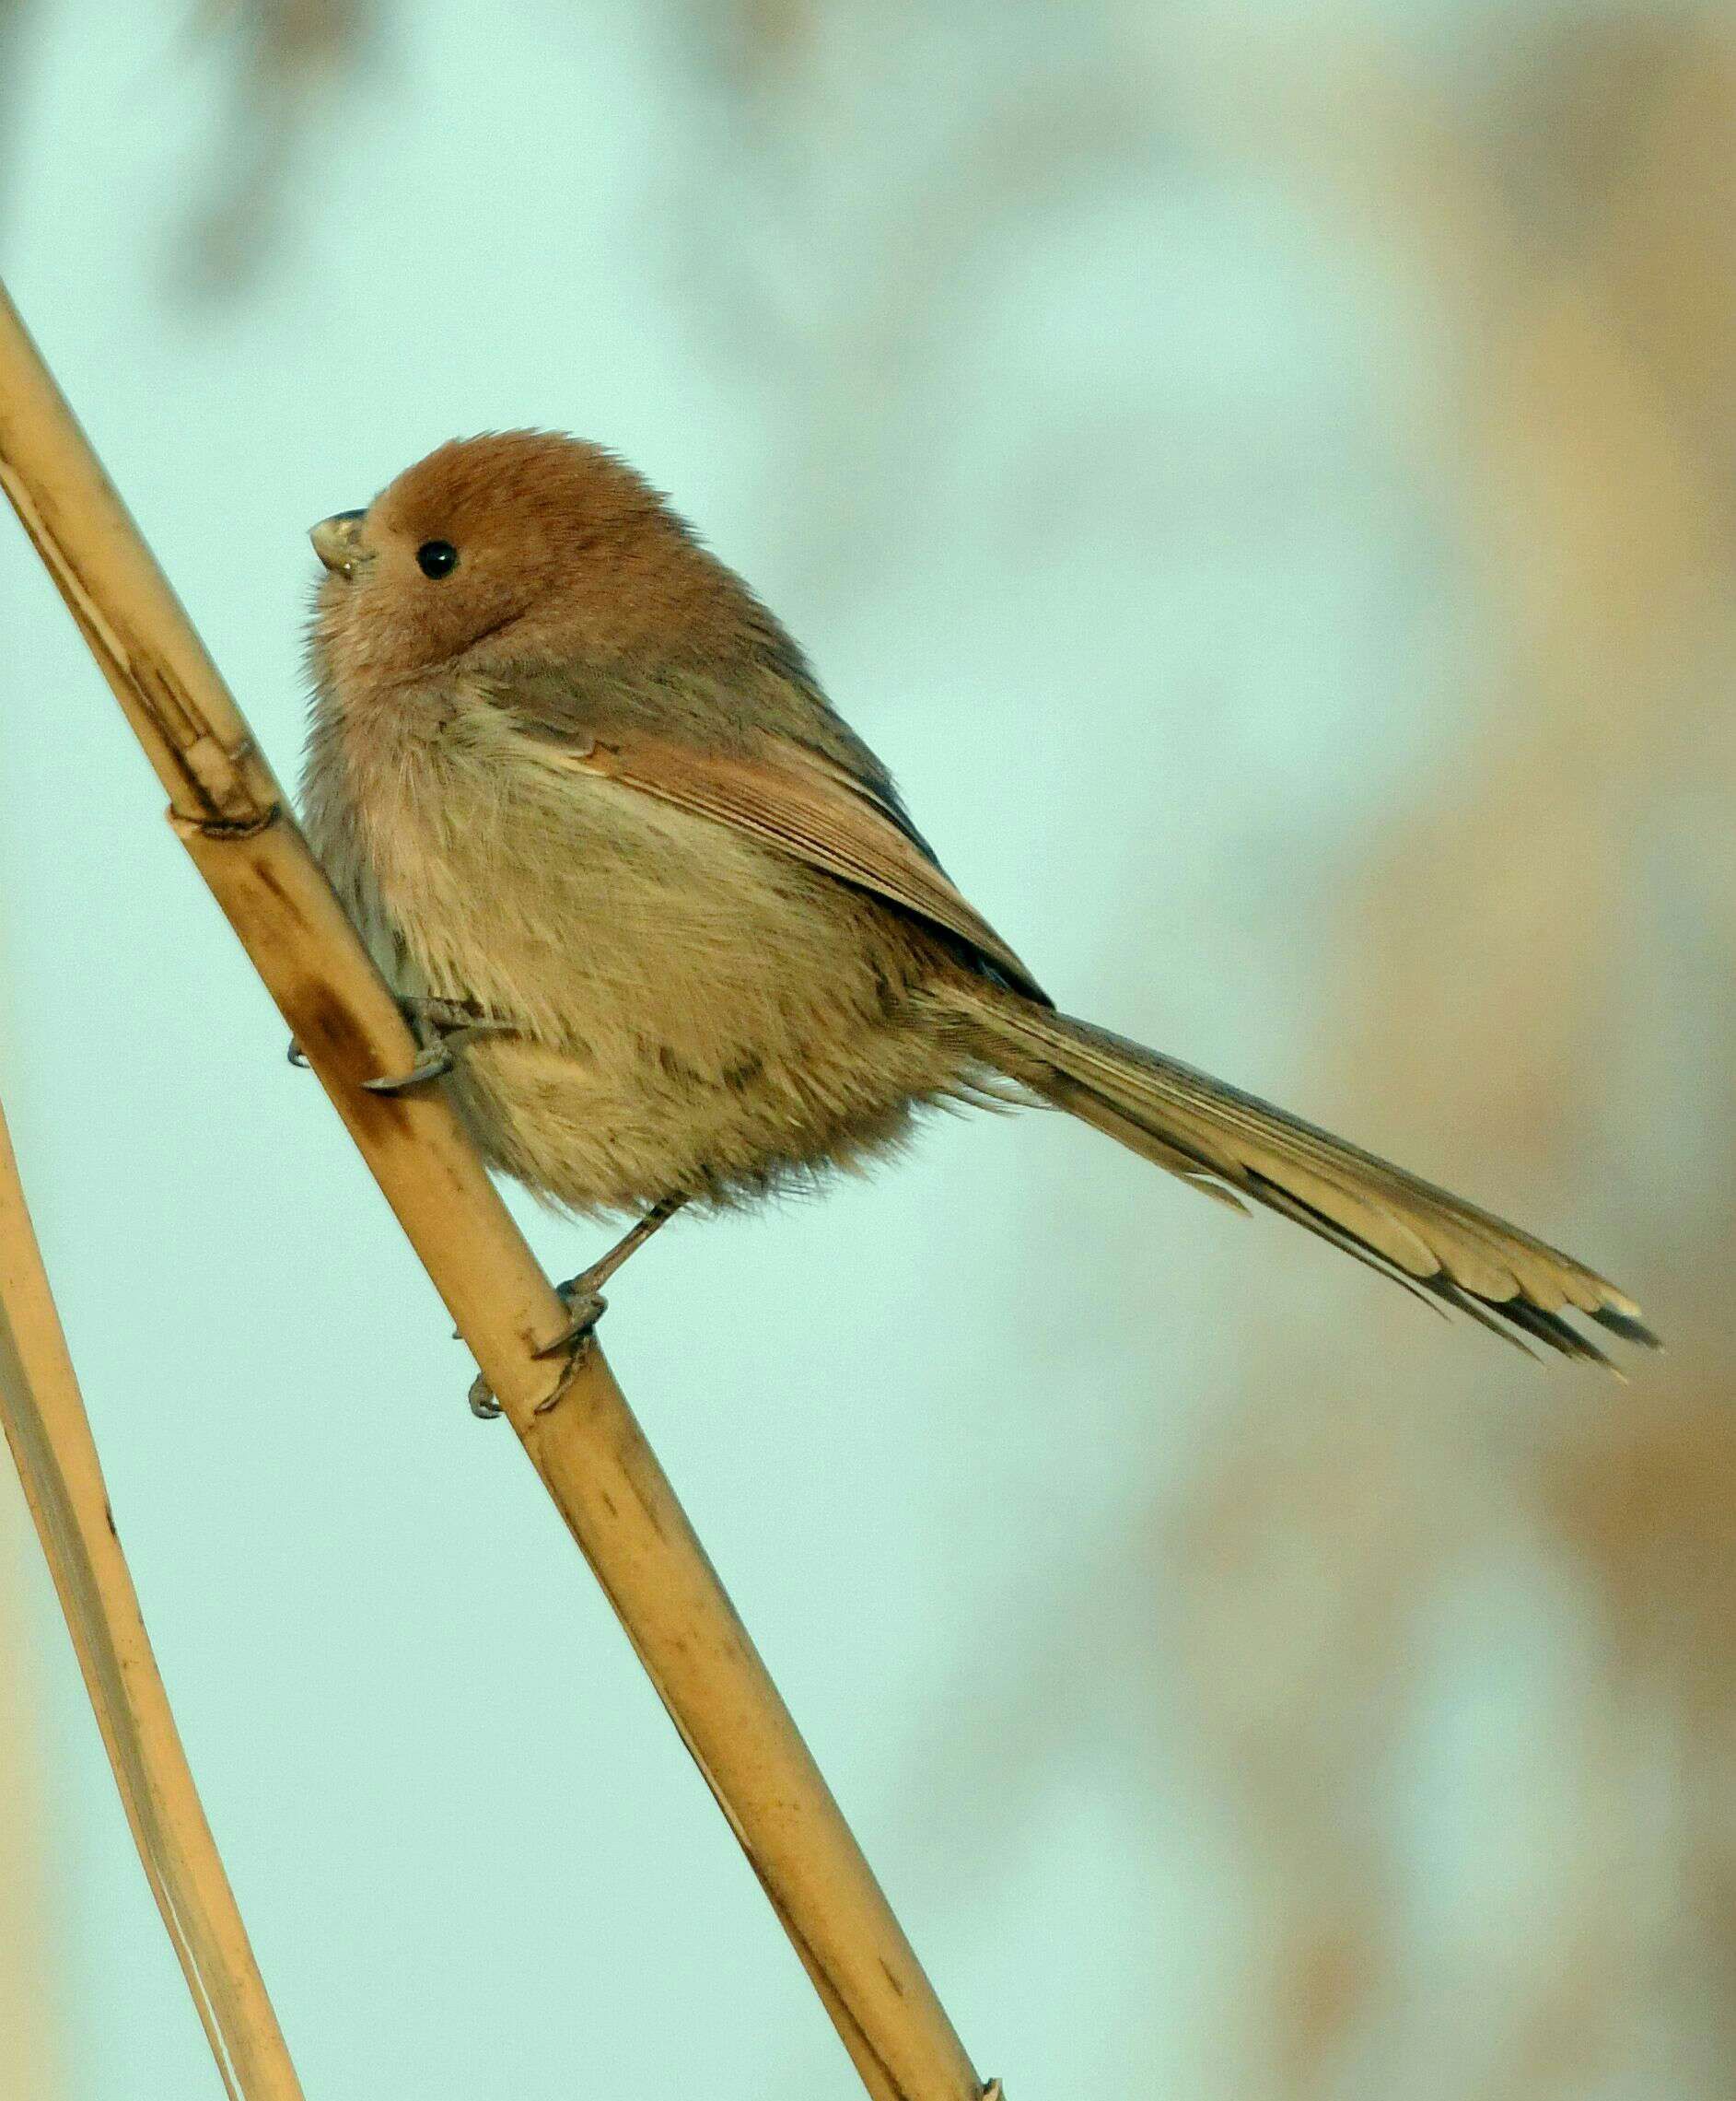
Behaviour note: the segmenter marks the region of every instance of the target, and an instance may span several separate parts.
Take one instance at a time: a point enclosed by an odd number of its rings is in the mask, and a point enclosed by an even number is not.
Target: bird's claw
[[[286,1050],[287,1060],[290,1065],[299,1069],[310,1069],[310,1063],[297,1038],[291,1036]]]
[[[570,1362],[576,1360],[591,1336],[606,1307],[607,1300],[580,1276],[556,1288],[570,1314],[568,1324],[555,1338],[531,1351],[538,1361],[565,1358]],[[485,1378],[479,1373],[469,1390],[468,1401],[472,1413],[481,1420],[495,1419],[503,1411]],[[558,1386],[556,1392],[536,1406],[534,1412],[541,1415],[553,1407],[563,1388]]]
[[[591,1335],[607,1307],[607,1300],[580,1275],[557,1287],[557,1294],[566,1306],[570,1317],[568,1326],[551,1342],[535,1349],[532,1354],[539,1361],[573,1354]]]
[[[400,1002],[420,1047],[414,1064],[406,1074],[377,1078],[362,1083],[367,1090],[386,1096],[401,1095],[449,1075],[454,1068],[453,1048],[478,1034],[511,1033],[511,1022],[482,1013],[467,1002],[419,996]]]
[[[397,1096],[419,1088],[450,1073],[455,1066],[452,1055],[444,1042],[437,1042],[422,1048],[408,1072],[396,1076],[379,1077],[361,1082],[365,1090],[384,1096]]]

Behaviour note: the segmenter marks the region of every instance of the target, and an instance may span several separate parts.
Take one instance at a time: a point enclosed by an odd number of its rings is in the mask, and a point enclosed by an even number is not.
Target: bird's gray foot
[[[538,1360],[563,1358],[573,1363],[586,1346],[607,1306],[600,1287],[682,1206],[685,1196],[673,1196],[656,1203],[597,1263],[556,1289],[570,1313],[567,1326],[554,1339],[533,1352]],[[490,1420],[501,1412],[492,1391],[480,1374],[470,1389],[469,1401],[473,1415]],[[563,1388],[557,1386],[555,1393],[538,1405],[537,1413],[553,1408]]]
[[[367,1091],[390,1097],[406,1093],[450,1073],[454,1068],[453,1050],[476,1035],[511,1032],[512,1023],[485,1014],[470,1002],[431,998],[409,998],[400,1004],[420,1047],[412,1068],[402,1075],[379,1077],[362,1083]]]
[[[618,1264],[607,1258],[556,1289],[570,1315],[568,1326],[550,1343],[533,1352],[538,1360],[564,1358],[571,1367],[588,1346],[608,1302],[591,1280],[600,1274],[609,1275]],[[555,1405],[566,1383],[565,1378],[553,1393],[536,1406],[535,1414],[546,1413]]]
[[[552,1341],[532,1352],[538,1361],[562,1358],[573,1360],[584,1347],[606,1308],[606,1300],[587,1282],[589,1271],[556,1288],[570,1314],[568,1325]],[[495,1419],[503,1412],[486,1380],[479,1373],[469,1390],[468,1400],[472,1413],[480,1419]],[[558,1391],[538,1406],[537,1413],[545,1412],[558,1396]]]
[[[557,1292],[566,1306],[570,1316],[568,1326],[555,1338],[532,1353],[541,1361],[572,1354],[589,1337],[608,1306],[605,1299],[590,1281],[592,1271],[587,1271],[557,1287]]]
[[[399,1076],[379,1077],[361,1082],[365,1090],[383,1096],[396,1096],[411,1091],[448,1074],[453,1069],[454,1060],[445,1043],[436,1043],[423,1046],[408,1071]]]

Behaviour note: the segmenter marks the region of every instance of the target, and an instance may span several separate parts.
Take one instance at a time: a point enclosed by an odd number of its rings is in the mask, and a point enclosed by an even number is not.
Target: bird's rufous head
[[[402,473],[363,510],[341,512],[313,527],[310,537],[326,571],[318,589],[311,634],[315,671],[339,693],[411,685],[458,670],[578,655],[603,660],[647,650],[664,654],[699,645],[728,612],[733,578],[699,546],[682,522],[635,471],[600,447],[556,434],[518,430],[450,441]]]

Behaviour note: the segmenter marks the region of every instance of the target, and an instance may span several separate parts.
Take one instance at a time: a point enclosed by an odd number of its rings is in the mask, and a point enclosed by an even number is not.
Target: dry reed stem
[[[593,1345],[568,1371],[532,1354],[561,1333],[567,1318],[439,1088],[394,1098],[364,1091],[363,1080],[408,1068],[415,1050],[399,1010],[321,873],[220,677],[0,288],[0,480],[170,797],[170,819],[313,1066],[607,1595],[751,1862],[875,2101],[978,2101],[984,2087],[602,1358]]]
[[[232,2101],[303,2101],[301,2092],[186,1761],[115,1530],[95,1446],[23,1192],[4,1115],[0,1113],[0,1416],[63,1608],[145,1870]]]
[[[53,1950],[60,1946],[61,1910],[50,1900],[46,1857],[52,1844],[47,1810],[51,1789],[47,1733],[39,1726],[38,1707],[47,1673],[29,1647],[36,1622],[24,1580],[28,1515],[20,1500],[15,1515],[8,1497],[0,1514],[0,1653],[10,1666],[0,1672],[0,2093],[35,2097],[35,2101],[64,2101],[67,2089],[64,2024],[57,1996],[42,1989]]]

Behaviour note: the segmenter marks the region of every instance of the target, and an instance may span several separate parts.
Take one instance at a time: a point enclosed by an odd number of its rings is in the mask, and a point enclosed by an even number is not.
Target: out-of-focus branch
[[[218,120],[218,141],[202,198],[176,245],[181,276],[196,290],[232,294],[257,273],[278,236],[285,199],[293,193],[296,167],[322,104],[371,52],[383,10],[380,0],[207,0],[193,31],[219,46],[227,80],[227,106]]]
[[[188,1767],[111,1517],[94,1442],[31,1223],[4,1116],[0,1115],[0,1416],[64,1614],[144,1867],[232,2101],[303,2101],[298,2083]]]
[[[875,2101],[977,2101],[984,2091],[952,2027],[603,1360],[593,1345],[571,1366],[551,1365],[534,1353],[563,1333],[567,1317],[440,1090],[388,1097],[365,1091],[366,1079],[408,1068],[415,1049],[399,1010],[320,872],[227,689],[4,295],[0,292],[0,479],[170,797],[170,819],[307,1054],[603,1588],[744,1850]]]

